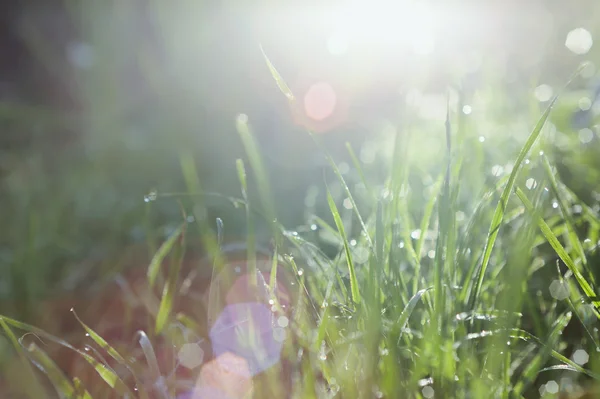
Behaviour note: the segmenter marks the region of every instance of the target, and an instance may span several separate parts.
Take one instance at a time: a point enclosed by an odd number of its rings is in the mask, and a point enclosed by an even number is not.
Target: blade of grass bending
[[[307,132],[317,146],[323,153],[330,164],[345,191],[362,228],[371,250],[373,250],[373,244],[367,228],[350,191],[343,177],[333,159],[330,155],[311,131],[307,130]],[[295,97],[283,79],[269,59],[261,46],[262,53],[272,76],[276,82],[279,88],[289,101],[295,101]],[[257,153],[257,150],[252,152]],[[246,150],[248,153],[248,148]]]
[[[476,275],[476,284],[470,296],[469,307],[474,307],[480,293],[485,275],[491,256],[492,251],[505,213],[509,198],[512,192],[518,174],[527,155],[539,137],[546,122],[560,94],[559,92],[552,100],[538,121],[518,155],[508,180],[495,211],[490,227],[487,240],[485,246],[481,265]],[[573,74],[562,89],[561,92],[568,87],[571,83],[588,65],[583,63]]]
[[[160,334],[163,330],[168,320],[172,310],[177,289],[177,285],[185,251],[185,221],[182,226],[181,230],[177,236],[180,238],[179,242],[175,249],[175,251],[170,264],[168,277],[164,287],[158,311],[155,322],[155,333]]]
[[[374,251],[374,245],[368,230],[351,192],[337,165],[329,153],[325,149],[317,139],[313,133],[309,131],[309,135],[311,136],[318,147],[323,153],[341,184],[352,206],[352,208],[359,222],[364,235],[367,242],[371,251]]]
[[[586,323],[577,310],[576,306],[571,299],[570,295],[566,300],[572,312],[577,318],[586,332],[592,343],[593,343],[597,350],[600,349],[600,346],[586,324]],[[560,271],[559,262],[557,259],[556,265],[557,273],[561,286],[565,287],[565,284],[569,284],[565,281],[561,272]]]
[[[76,312],[72,309],[71,311],[76,319],[81,325],[92,340],[104,350],[116,361],[120,364],[128,367],[128,362],[103,338],[85,323],[80,319]]]
[[[156,356],[151,342],[148,337],[144,331],[141,330],[137,332],[137,339],[139,344],[142,349],[144,356],[149,367],[152,375],[155,382],[155,386],[158,387],[158,381],[160,381],[162,377],[161,376],[160,370]],[[168,397],[166,392],[162,392],[164,398]],[[167,391],[164,388],[163,391]]]
[[[428,287],[430,288],[425,288],[418,291],[408,302],[404,308],[398,319],[396,323],[397,327],[399,330],[398,345],[400,339],[402,336],[402,331],[406,326],[411,315],[421,298],[425,293],[434,287]]]
[[[579,372],[588,376],[600,382],[600,375],[593,372],[582,367],[573,361],[551,348],[550,349],[549,354],[555,359],[573,368]],[[526,342],[532,342],[539,346],[543,348],[547,346],[547,344],[541,340],[539,338],[524,330],[518,329],[511,329],[511,338],[519,339]]]
[[[122,395],[130,395],[130,397],[134,397],[123,381],[106,365],[101,363],[97,360],[89,355],[85,352],[74,347],[66,341],[46,332],[41,329],[5,316],[0,316],[8,325],[18,329],[30,332],[36,335],[47,339],[75,352],[85,359],[89,364],[93,366],[96,371],[105,382],[112,388]],[[18,344],[22,344],[20,339]]]
[[[183,222],[160,247],[153,257],[148,267],[147,272],[147,276],[148,282],[151,288],[153,288],[161,266],[164,259],[171,251],[177,239],[182,233],[187,223]]]
[[[261,44],[260,49],[264,58],[268,68],[277,85],[280,90],[286,97],[290,102],[295,101],[295,98],[291,90],[286,83],[279,73],[266,54]]]
[[[542,154],[542,161],[544,169],[550,182],[551,188],[555,196],[564,219],[568,232],[568,236],[576,256],[581,259],[582,263],[586,269],[592,284],[595,285],[594,277],[587,267],[587,260],[583,246],[575,230],[573,220],[559,191],[559,187],[549,162],[546,156]]]
[[[27,394],[30,399],[42,398],[44,395],[44,391],[35,373],[27,356],[11,328],[7,324],[1,316],[0,318],[0,325],[11,343],[15,349],[29,377],[25,386]]]
[[[68,399],[76,397],[75,389],[70,381],[63,372],[52,360],[49,356],[34,343],[31,343],[27,348],[27,353],[31,360],[39,369],[45,373],[51,382],[59,396],[62,398],[68,398]]]
[[[469,307],[473,308],[479,296],[485,275],[491,256],[492,251],[502,223],[510,195],[511,195],[518,174],[526,157],[534,144],[540,135],[543,127],[548,118],[557,97],[556,96],[541,117],[520,152],[514,165],[508,180],[497,206],[489,229],[488,236],[485,246],[481,265],[476,274],[476,281],[474,289],[471,293],[469,301]]]
[[[337,207],[328,187],[327,188],[327,200],[339,233],[343,242],[349,273],[351,293],[352,299],[354,303],[359,304],[361,300],[358,283],[348,241],[346,236],[344,227]]]
[[[532,214],[542,233],[559,257],[565,264],[573,274],[579,286],[594,306],[596,316],[600,318],[599,310],[600,308],[600,303],[591,285],[584,277],[579,270],[558,239],[554,234],[551,229],[546,223],[540,215],[536,214],[532,204],[523,191],[519,188],[516,188],[516,194],[523,203],[528,211]]]
[[[545,340],[546,344],[541,351],[538,352],[524,369],[519,380],[514,387],[513,392],[520,396],[535,379],[550,355],[553,347],[557,342],[560,335],[571,319],[571,313],[569,312],[559,317],[555,324],[547,339]]]
[[[79,399],[93,399],[91,395],[86,389],[83,385],[82,381],[79,378],[75,377],[73,379],[73,385],[75,389],[76,393],[76,398]]]

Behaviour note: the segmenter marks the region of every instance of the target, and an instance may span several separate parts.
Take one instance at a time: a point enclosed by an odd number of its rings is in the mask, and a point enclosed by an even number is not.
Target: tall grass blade
[[[571,312],[562,315],[556,322],[546,341],[546,345],[541,351],[537,353],[525,368],[520,376],[519,380],[515,385],[513,392],[517,395],[521,395],[524,391],[534,380],[537,375],[543,367],[552,350],[563,331],[571,319]]]
[[[546,223],[541,216],[536,213],[532,203],[529,200],[523,191],[517,187],[516,194],[523,203],[528,211],[532,214],[543,235],[559,257],[565,264],[573,274],[579,286],[594,306],[596,316],[600,319],[600,303],[592,286],[581,273],[573,260],[569,255],[551,229]]]
[[[422,296],[429,290],[433,289],[433,287],[428,287],[430,288],[425,288],[418,291],[408,302],[401,313],[396,323],[396,327],[399,331],[399,340],[402,335],[402,331],[405,329],[409,319],[419,301],[420,301]]]
[[[350,250],[350,248],[340,214],[333,198],[328,188],[327,189],[327,200],[337,228],[343,242],[344,249],[349,272],[351,293],[352,299],[355,304],[359,304],[361,302],[361,298],[356,274],[354,264]]]
[[[148,267],[147,272],[147,276],[148,282],[151,288],[153,288],[155,284],[158,275],[160,271],[160,268],[165,258],[171,251],[174,245],[184,230],[187,222],[183,221],[178,227],[160,247],[153,257]]]
[[[26,392],[30,399],[42,398],[44,391],[40,383],[22,346],[19,342],[11,328],[7,324],[1,316],[0,319],[0,325],[11,343],[17,352],[19,358],[28,374],[27,379],[27,384],[25,384]]]
[[[86,389],[80,379],[74,376],[73,381],[73,385],[76,392],[76,398],[79,399],[93,399],[91,395]]]
[[[542,155],[542,163],[545,171],[550,183],[552,191],[558,203],[568,232],[569,242],[570,242],[574,252],[574,257],[580,259],[583,265],[586,270],[591,283],[591,284],[595,286],[594,276],[587,266],[587,258],[581,242],[574,227],[574,221],[560,192],[557,180],[552,171],[552,168],[546,156]]]
[[[291,103],[295,98],[291,90],[270,60],[266,54],[261,44],[260,48],[268,68],[271,74],[280,90]]]
[[[560,94],[560,93],[555,96],[539,119],[518,155],[514,165],[495,211],[490,227],[483,254],[482,262],[476,274],[476,281],[470,296],[469,307],[474,308],[480,293],[496,239],[505,214],[509,198],[513,190],[516,179],[525,159],[541,134],[543,128]],[[570,85],[573,80],[587,67],[587,64],[582,64],[573,74],[564,86],[563,90]]]
[[[469,301],[469,307],[473,308],[477,302],[483,283],[494,245],[496,240],[507,209],[506,208],[517,177],[522,167],[524,161],[529,152],[539,137],[552,109],[552,108],[558,97],[555,97],[545,111],[537,123],[520,152],[516,160],[506,185],[503,191],[499,202],[494,213],[485,245],[481,264],[476,274],[476,281],[471,293]]]
[[[46,374],[54,387],[56,391],[61,398],[70,399],[76,397],[76,393],[72,383],[58,366],[52,360],[49,356],[34,343],[31,343],[27,348],[27,353],[33,363]]]
[[[248,194],[247,176],[243,160],[239,158],[236,162],[238,177],[241,186],[242,196],[246,204],[245,206],[246,212],[246,225],[247,235],[246,239],[247,247],[247,261],[251,287],[256,288],[257,284],[256,246],[256,235],[254,229],[254,221],[250,206],[250,202]]]
[[[133,398],[133,395],[122,380],[106,365],[101,363],[96,359],[89,355],[85,352],[74,347],[66,341],[46,332],[41,329],[5,316],[0,316],[8,325],[21,330],[27,331],[56,343],[78,354],[86,360],[96,371],[105,382],[112,388],[122,395],[129,395]],[[21,344],[22,339],[18,342]]]
[[[170,265],[168,277],[164,287],[158,311],[155,322],[155,333],[160,334],[163,330],[169,319],[177,291],[177,285],[179,278],[182,263],[185,250],[185,221],[180,231],[178,231],[179,243],[175,248],[175,252]]]

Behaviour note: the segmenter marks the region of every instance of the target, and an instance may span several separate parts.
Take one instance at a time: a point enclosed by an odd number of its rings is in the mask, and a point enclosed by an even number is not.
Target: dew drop
[[[144,197],[144,202],[148,203],[156,200],[157,198],[157,191],[153,190],[146,195]]]

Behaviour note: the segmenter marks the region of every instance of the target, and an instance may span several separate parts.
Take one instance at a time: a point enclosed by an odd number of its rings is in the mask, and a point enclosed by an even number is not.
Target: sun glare
[[[395,1],[381,1],[374,4],[372,3],[354,1],[342,9],[337,10],[331,14],[333,30],[327,41],[328,50],[333,55],[341,55],[351,50],[353,42],[374,43],[404,44],[410,46],[416,54],[425,55],[434,51],[436,26],[439,26],[435,9],[423,3],[417,2]]]
[[[321,121],[327,118],[333,114],[336,108],[337,98],[335,91],[329,83],[325,82],[319,82],[310,86],[304,97],[304,108],[307,116],[316,121]]]

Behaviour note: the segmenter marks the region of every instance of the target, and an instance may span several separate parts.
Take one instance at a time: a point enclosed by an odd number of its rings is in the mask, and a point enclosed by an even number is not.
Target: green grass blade
[[[582,367],[570,359],[561,354],[552,348],[548,348],[551,356],[562,363],[571,367],[577,371],[590,377],[596,380],[596,381],[600,381],[600,375],[593,372]],[[530,333],[526,331],[519,329],[511,329],[511,338],[519,339],[527,342],[531,342],[545,349],[547,346],[546,342],[544,342]]]
[[[496,239],[505,214],[508,201],[513,189],[516,179],[529,152],[539,137],[552,109],[552,108],[558,97],[555,97],[540,118],[521,150],[515,162],[507,183],[505,187],[495,211],[489,230],[485,246],[481,265],[476,274],[476,280],[474,288],[471,292],[469,303],[469,307],[474,308],[480,293]]]
[[[277,223],[277,214],[275,206],[267,172],[265,167],[257,144],[253,136],[247,121],[238,118],[236,122],[236,127],[242,142],[249,161],[250,166],[254,172],[254,176],[262,205],[263,212],[264,212],[271,228],[274,240],[278,246],[281,239]],[[253,231],[251,235],[255,234]]]
[[[150,340],[144,331],[138,331],[137,334],[138,342],[143,352],[151,373],[155,381],[159,381],[161,379],[161,375],[160,370],[154,349]],[[166,396],[166,393],[162,396]]]
[[[558,203],[568,231],[568,236],[576,257],[581,259],[583,264],[587,264],[586,255],[581,242],[575,230],[573,220],[568,210],[567,206],[560,193],[557,181],[547,157],[543,154],[542,159],[542,163],[548,179],[550,183],[552,191]]]
[[[396,326],[399,330],[399,340],[402,335],[402,331],[406,326],[410,317],[419,301],[420,301],[422,296],[429,290],[433,289],[433,287],[428,287],[430,288],[425,288],[418,291],[408,302],[404,308],[397,321]]]
[[[75,389],[76,393],[76,398],[79,399],[93,399],[93,398],[83,385],[82,381],[79,378],[75,377],[73,379],[73,385]]]
[[[170,317],[177,289],[177,284],[179,280],[179,276],[185,250],[185,221],[177,232],[180,239],[170,265],[168,277],[164,287],[158,311],[155,322],[155,330],[156,334],[160,334],[166,325]]]
[[[154,287],[159,271],[164,259],[171,251],[174,245],[179,237],[182,233],[185,228],[186,224],[184,221],[159,248],[159,249],[153,257],[148,267],[147,272],[147,277],[150,287]]]
[[[74,310],[72,310],[73,315],[82,326],[86,332],[94,342],[104,350],[116,361],[121,365],[128,367],[128,362],[103,338],[85,323],[82,321]]]
[[[470,295],[469,306],[471,307],[475,306],[481,290],[493,248],[501,226],[508,202],[508,200],[512,192],[518,174],[522,167],[524,161],[529,152],[539,137],[546,122],[560,94],[560,93],[555,96],[539,119],[518,155],[508,180],[495,211],[490,227],[484,250],[482,262],[477,273],[475,286]],[[589,64],[583,62],[571,76],[563,88],[564,91],[571,83]]]
[[[258,283],[257,278],[256,249],[256,235],[254,231],[254,221],[250,206],[250,202],[248,194],[247,176],[243,160],[239,158],[236,162],[237,171],[242,193],[242,196],[245,202],[246,216],[247,225],[246,226],[247,234],[246,238],[248,271],[250,279],[249,280],[251,287],[256,288]]]
[[[129,395],[133,398],[133,395],[122,380],[106,365],[101,363],[97,360],[85,352],[74,347],[64,340],[50,334],[41,329],[5,316],[0,316],[8,325],[25,331],[28,331],[36,335],[47,339],[75,352],[85,359],[96,371],[105,382],[112,388],[122,395]]]
[[[11,343],[17,352],[18,355],[27,372],[27,384],[25,384],[26,392],[30,399],[42,398],[44,390],[41,385],[28,359],[26,354],[11,328],[7,324],[1,316],[0,318],[0,325]]]
[[[56,391],[61,398],[70,399],[76,397],[76,391],[71,382],[67,377],[51,358],[33,342],[27,348],[27,353],[33,363],[46,374],[54,387]]]
[[[261,44],[260,49],[270,72],[280,90],[291,103],[295,98],[291,90],[286,83],[279,73],[266,54]]]
[[[334,200],[328,188],[327,189],[327,200],[336,225],[339,233],[343,242],[349,273],[351,293],[352,299],[354,303],[359,304],[361,300],[359,288],[354,265],[350,250],[350,247],[346,235],[342,220]]]
[[[545,341],[547,343],[542,350],[536,354],[525,368],[520,376],[519,380],[515,385],[513,392],[518,395],[521,395],[529,385],[533,382],[551,353],[552,349],[556,344],[565,327],[566,327],[571,318],[571,313],[569,312],[560,317],[556,322],[552,330]]]
[[[579,286],[594,306],[596,310],[596,316],[600,317],[598,311],[600,308],[600,303],[591,285],[580,272],[573,260],[569,255],[551,229],[546,223],[541,216],[536,213],[532,203],[529,200],[523,191],[517,187],[516,194],[523,203],[528,211],[532,214],[543,235],[559,257],[565,264],[573,274]]]

